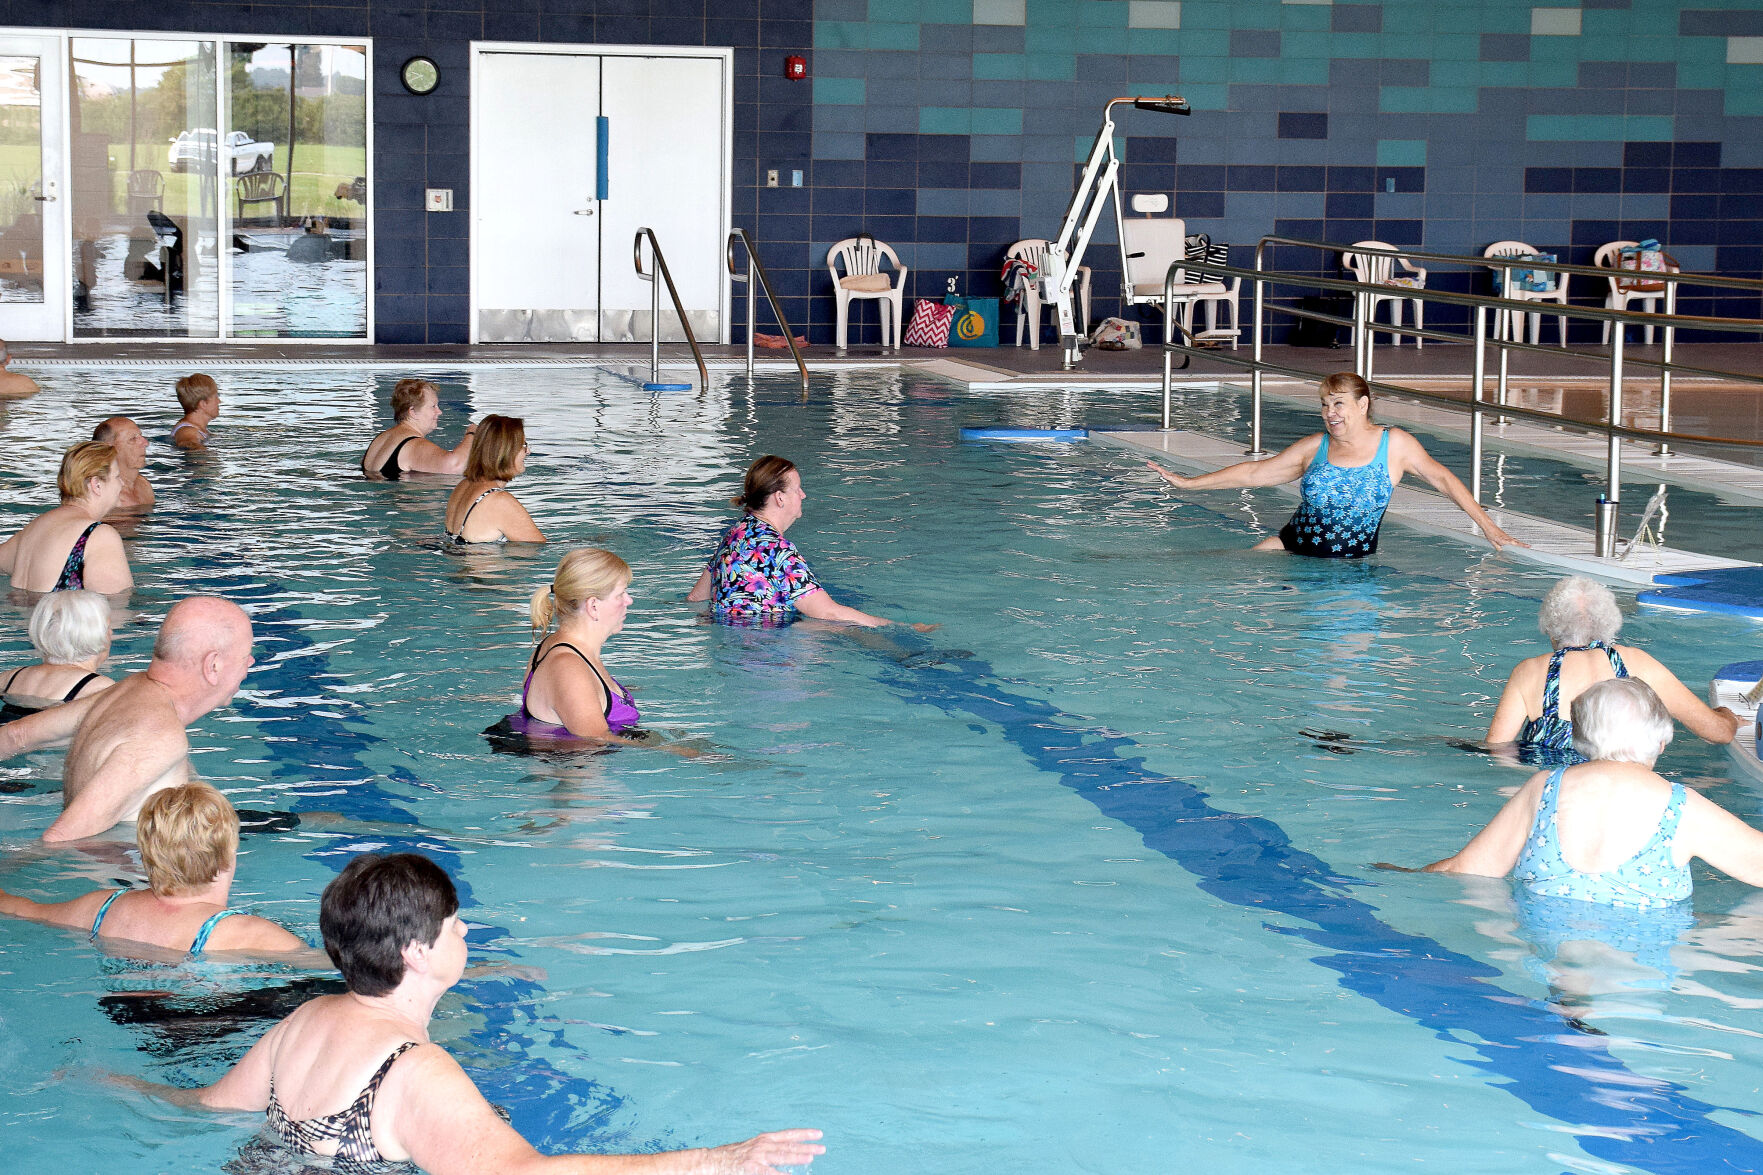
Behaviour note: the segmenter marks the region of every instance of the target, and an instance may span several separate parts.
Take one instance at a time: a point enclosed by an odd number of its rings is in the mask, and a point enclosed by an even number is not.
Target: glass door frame
[[[43,276],[44,319],[59,319],[63,341],[71,335],[73,268],[71,262],[71,221],[68,182],[70,171],[70,131],[69,88],[65,72],[69,66],[68,35],[60,29],[0,27],[0,37],[42,42],[47,56],[53,52],[60,75],[56,107],[60,113],[53,126],[39,118],[42,153],[41,183],[48,189],[43,195],[59,204],[55,219],[59,221],[58,231],[52,234],[45,229],[43,244]],[[60,312],[54,315],[45,304],[59,299]],[[51,276],[60,278],[52,286]]]
[[[231,34],[114,29],[52,29],[0,26],[0,35],[58,40],[64,80],[61,118],[56,132],[60,137],[60,165],[57,181],[64,200],[71,200],[71,112],[72,42],[77,38],[125,39],[145,41],[213,42],[216,47],[215,91],[217,144],[225,139],[231,119],[229,49],[233,43],[330,45],[361,49],[364,55],[366,201],[362,215],[367,227],[365,291],[365,329],[363,337],[233,336],[231,240],[234,226],[228,183],[232,164],[218,149],[214,165],[220,193],[217,226],[219,335],[214,338],[193,338],[185,335],[75,336],[73,326],[72,268],[69,262],[62,297],[63,342],[83,344],[148,343],[169,342],[199,345],[313,345],[317,344],[370,345],[375,341],[374,273],[377,235],[374,170],[374,79],[373,40],[369,37],[330,37],[311,35]],[[73,239],[72,217],[64,215],[59,247],[61,258],[71,259]]]

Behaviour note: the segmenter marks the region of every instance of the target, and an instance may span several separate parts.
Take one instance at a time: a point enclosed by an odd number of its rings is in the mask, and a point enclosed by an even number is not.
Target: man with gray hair
[[[1615,643],[1624,618],[1610,589],[1582,575],[1562,579],[1547,592],[1539,610],[1538,628],[1550,641],[1552,652],[1522,660],[1508,678],[1484,739],[1491,746],[1514,743],[1534,763],[1575,762],[1573,726],[1562,714],[1591,683],[1632,676],[1648,683],[1671,716],[1708,743],[1730,743],[1738,728],[1738,718],[1729,708],[1711,708],[1658,660],[1638,648]]]
[[[155,492],[143,473],[148,444],[144,435],[136,423],[126,416],[113,416],[103,421],[93,429],[92,440],[111,444],[116,452],[117,467],[125,485],[116,509],[127,511],[144,511],[152,508],[156,498]]]
[[[189,781],[187,725],[232,700],[251,664],[252,626],[238,606],[218,597],[195,596],[174,604],[161,626],[150,666],[100,693],[0,726],[0,760],[71,738],[63,773],[63,812],[43,834],[44,841],[67,841],[96,835],[122,822],[135,820],[143,802],[154,792]]]
[[[1599,682],[1582,691],[1571,709],[1575,744],[1588,762],[1537,773],[1461,851],[1424,869],[1496,877],[1511,874],[1535,895],[1637,909],[1662,907],[1686,900],[1693,889],[1688,864],[1693,856],[1747,884],[1763,887],[1763,834],[1693,790],[1661,778],[1651,768],[1673,735],[1672,715],[1646,682],[1631,678]]]

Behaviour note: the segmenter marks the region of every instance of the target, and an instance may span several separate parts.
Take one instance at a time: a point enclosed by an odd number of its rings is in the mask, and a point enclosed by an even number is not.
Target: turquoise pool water
[[[194,590],[229,594],[254,614],[260,661],[237,704],[195,725],[195,767],[243,805],[307,812],[298,831],[247,838],[234,897],[311,935],[319,890],[353,852],[390,846],[430,852],[461,880],[475,962],[497,965],[442,1002],[434,1032],[542,1149],[645,1149],[714,1143],[789,1124],[824,1128],[829,1173],[1237,1170],[1698,1171],[1759,1163],[1763,904],[1746,887],[1699,871],[1693,926],[1654,927],[1629,947],[1556,943],[1515,907],[1506,884],[1379,873],[1372,861],[1423,862],[1456,849],[1524,776],[1448,741],[1479,736],[1510,663],[1532,651],[1545,571],[1391,526],[1375,563],[1332,567],[1242,550],[1290,511],[1271,491],[1175,499],[1123,452],[1098,445],[962,445],[960,426],[1150,426],[1156,397],[1144,392],[1039,389],[973,394],[913,373],[818,373],[806,407],[790,383],[715,373],[709,394],[649,396],[621,373],[561,367],[440,369],[447,437],[484,411],[525,414],[535,455],[517,489],[553,546],[455,555],[436,549],[445,484],[367,484],[353,466],[403,369],[219,368],[226,406],[207,457],[171,452],[170,368],[44,368],[44,395],[0,410],[5,531],[43,507],[58,453],[105,411],[129,411],[148,429],[160,506],[130,538],[139,588],[116,641],[116,669],[140,668],[168,602]],[[219,1170],[254,1134],[250,1118],[198,1117],[114,1090],[106,1071],[184,1083],[210,1080],[323,977],[110,960],[74,934],[13,923],[0,927],[0,1127],[16,1170]],[[647,749],[553,761],[492,754],[477,732],[512,706],[528,641],[523,601],[571,545],[610,545],[635,567],[631,621],[605,654],[654,727],[707,750],[689,761]],[[809,502],[792,535],[839,600],[942,628],[928,636],[715,628],[682,602],[749,459],[770,450],[799,461]],[[132,870],[125,858],[42,851],[35,839],[57,808],[58,753],[0,763],[0,886],[41,898],[67,897]],[[1623,638],[1656,651],[1698,690],[1720,664],[1755,653],[1756,628],[1741,621],[1633,611]],[[1722,750],[1676,743],[1661,766],[1755,821],[1760,798]],[[1673,515],[1680,545],[1753,543],[1743,513],[1709,499]],[[1527,459],[1507,481],[1512,506],[1542,508],[1581,474]],[[1242,428],[1243,402],[1228,393],[1185,396],[1181,422],[1222,432]],[[0,619],[0,666],[24,659],[22,607]],[[1270,439],[1297,436],[1303,414],[1270,412]]]

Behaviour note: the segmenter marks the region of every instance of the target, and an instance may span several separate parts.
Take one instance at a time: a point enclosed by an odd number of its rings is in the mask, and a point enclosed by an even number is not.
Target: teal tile
[[[1282,59],[1277,58],[1235,58],[1230,63],[1229,77],[1232,82],[1241,83],[1276,83],[1284,80]]]
[[[973,76],[975,80],[1020,80],[1026,76],[1025,59],[1021,54],[976,54],[973,59]]]
[[[1578,62],[1575,58],[1557,58],[1533,59],[1529,64],[1528,81],[1531,87],[1572,89],[1578,85]]]
[[[870,22],[884,21],[906,23],[917,23],[921,18],[921,7],[920,0],[867,0],[867,17]]]
[[[1479,85],[1484,83],[1483,63],[1476,61],[1454,61],[1434,60],[1430,66],[1430,76],[1432,84],[1454,86]]]
[[[919,51],[919,24],[913,23],[871,22],[866,25],[868,32],[868,43],[865,47],[874,50]]]
[[[816,77],[813,82],[813,100],[818,105],[863,105],[865,101],[865,80],[859,79]]]
[[[1081,163],[1086,162],[1097,141],[1097,136],[1093,134],[1075,136],[1075,144],[1074,161]],[[1125,160],[1125,136],[1117,131],[1114,144],[1116,156],[1121,159]]]
[[[1433,11],[1425,4],[1398,4],[1384,6],[1382,25],[1384,32],[1394,34],[1433,32],[1437,28]],[[1323,7],[1322,12],[1327,13],[1328,9]]]
[[[1119,29],[1124,29],[1126,25],[1128,6],[1116,0],[1080,0],[1076,10],[1077,22],[1080,27],[1101,27]]]
[[[1530,71],[1530,62],[1482,62],[1481,67],[1481,84],[1493,87],[1523,87],[1529,85]]]
[[[1330,64],[1328,57],[1282,58],[1283,71],[1279,80],[1285,84],[1326,86],[1329,82]]]
[[[1382,166],[1425,166],[1427,144],[1425,140],[1380,140],[1377,145],[1376,162]]]
[[[1673,137],[1673,119],[1669,116],[1576,115],[1530,115],[1526,121],[1526,138],[1532,141],[1655,141],[1670,141]]]
[[[1131,32],[1130,51],[1135,54],[1182,56],[1188,45],[1181,30],[1167,29],[1136,29]],[[1184,72],[1188,64],[1185,60],[1182,67]]]
[[[1229,30],[1235,27],[1243,27],[1239,20],[1233,19],[1232,5],[1216,0],[1184,0],[1181,19],[1183,28],[1189,30]]]
[[[1330,54],[1334,57],[1364,59],[1374,59],[1384,56],[1382,35],[1373,33],[1339,33],[1328,35],[1327,42]]]
[[[967,134],[972,132],[971,111],[965,108],[939,107],[921,107],[919,113],[919,134]]]
[[[1188,101],[1193,110],[1223,111],[1229,109],[1229,86],[1222,84],[1200,84],[1190,85],[1184,82],[1181,93]]]
[[[1064,52],[1031,52],[1025,56],[1025,76],[1027,80],[1046,81],[1074,80],[1076,73],[1076,56],[1068,50]]]
[[[1438,86],[1426,87],[1406,87],[1380,86],[1380,110],[1387,113],[1472,113],[1477,109],[1478,95],[1475,87]]]
[[[1139,30],[1134,30],[1130,35],[1124,27],[1091,27],[1076,28],[1072,41],[1078,53],[1123,55],[1135,52],[1143,52]]]
[[[1291,4],[1282,6],[1279,27],[1288,32],[1327,32],[1331,26],[1331,5]],[[1386,10],[1384,21],[1387,29],[1391,10]]]
[[[1638,6],[1629,12],[1628,31],[1632,39],[1657,38],[1673,42],[1678,38],[1679,3]]]
[[[1069,52],[1072,44],[1071,28],[1047,25],[1036,26],[1032,24],[1025,30],[1024,39],[1025,48],[1029,53],[1040,52],[1064,51]]]
[[[1187,68],[1187,58],[1211,57],[1228,60],[1230,55],[1230,39],[1228,31],[1199,28],[1188,25],[1184,16],[1184,25],[1182,41],[1184,59],[1183,66],[1184,74]]]
[[[1023,113],[1021,109],[1007,108],[979,108],[971,111],[971,134],[1002,135],[1021,134],[1023,127]]]
[[[867,25],[857,22],[819,21],[814,24],[814,47],[826,49],[863,49],[868,47]]]
[[[1027,0],[1027,19],[1030,27],[1052,23],[1069,25],[1075,22],[1080,0]]]
[[[1182,85],[1186,87],[1193,83],[1219,83],[1228,80],[1229,58],[1221,56],[1206,56],[1204,57],[1184,58],[1180,64],[1180,76]]]
[[[1467,33],[1436,34],[1432,39],[1432,51],[1430,55],[1435,62],[1443,60],[1480,61],[1480,35]]]
[[[1729,116],[1752,116],[1763,115],[1763,66],[1744,65],[1730,67],[1737,83],[1727,90],[1725,97],[1725,113]]]

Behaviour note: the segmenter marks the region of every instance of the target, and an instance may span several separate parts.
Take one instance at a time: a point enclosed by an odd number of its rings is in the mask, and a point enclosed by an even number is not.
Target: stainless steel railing
[[[732,280],[747,285],[747,324],[746,373],[750,379],[755,373],[754,333],[756,329],[757,287],[762,287],[797,367],[803,397],[808,395],[808,373],[804,359],[795,341],[792,329],[785,317],[778,299],[756,252],[753,242],[744,229],[737,227],[730,232],[726,252],[727,268]],[[748,261],[748,273],[738,273],[737,243],[744,248]]]
[[[1664,454],[1672,441],[1762,449],[1763,441],[1682,433],[1671,430],[1670,387],[1673,373],[1700,375],[1763,386],[1763,376],[1678,364],[1672,357],[1677,329],[1719,330],[1763,336],[1763,320],[1676,315],[1676,288],[1683,283],[1763,292],[1763,281],[1704,274],[1646,271],[1645,279],[1666,281],[1667,314],[1659,314],[1455,293],[1436,289],[1401,287],[1399,297],[1470,309],[1474,350],[1471,399],[1467,403],[1420,389],[1374,380],[1375,333],[1369,328],[1370,299],[1362,282],[1266,269],[1269,246],[1313,247],[1331,258],[1345,252],[1378,255],[1384,251],[1316,240],[1269,235],[1257,244],[1254,268],[1207,264],[1207,272],[1248,279],[1253,287],[1252,347],[1248,360],[1224,351],[1198,351],[1188,339],[1165,341],[1162,424],[1170,427],[1172,385],[1171,354],[1202,355],[1249,370],[1251,374],[1251,456],[1262,456],[1262,385],[1265,372],[1313,380],[1328,374],[1269,362],[1265,354],[1269,288],[1274,286],[1349,293],[1355,301],[1351,320],[1286,304],[1277,309],[1294,317],[1354,328],[1355,370],[1376,390],[1470,412],[1471,492],[1480,501],[1487,397],[1487,328],[1489,312],[1516,316],[1545,310],[1551,316],[1613,323],[1609,347],[1566,351],[1498,338],[1495,413],[1499,423],[1511,417],[1602,432],[1608,440],[1606,489],[1596,508],[1595,546],[1600,558],[1613,555],[1621,482],[1622,439],[1653,441]],[[1605,362],[1610,376],[1606,418],[1600,426],[1508,403],[1510,351],[1564,354]],[[1656,430],[1621,425],[1624,370],[1630,364],[1659,370],[1661,382],[1660,425]],[[1390,255],[1480,270],[1526,268],[1609,279],[1608,268],[1391,249]],[[1624,327],[1631,323],[1663,329],[1661,358],[1630,357],[1625,354]],[[1379,323],[1376,331],[1443,342],[1465,342],[1460,333]],[[1176,276],[1188,263],[1179,260],[1170,267],[1165,279],[1165,320],[1175,323]]]
[[[693,335],[688,317],[666,264],[664,256],[653,231],[647,227],[640,227],[636,232],[633,246],[634,262],[637,275],[652,285],[652,329],[650,382],[658,382],[659,369],[661,318],[660,288],[664,282],[698,369],[701,389],[708,389],[708,372],[702,353]],[[646,238],[655,266],[655,273],[648,273],[644,268],[643,245]]]

